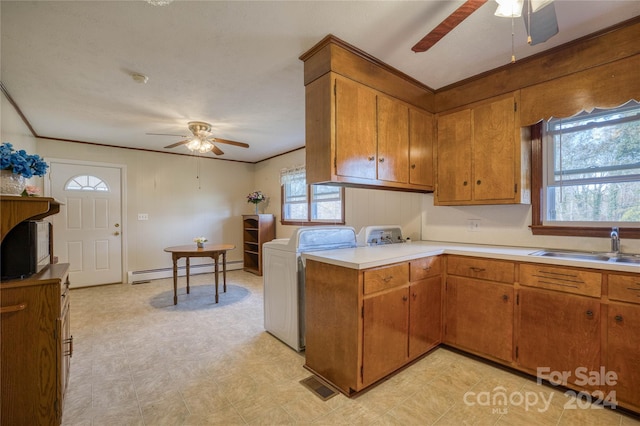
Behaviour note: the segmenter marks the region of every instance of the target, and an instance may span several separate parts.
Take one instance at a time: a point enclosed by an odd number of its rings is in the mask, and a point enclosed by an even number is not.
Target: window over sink
[[[634,234],[626,237],[640,238],[640,103],[631,101],[619,107],[610,109],[596,109],[567,118],[553,118],[532,128],[534,154],[532,179],[535,191],[538,184],[540,197],[534,197],[533,234],[600,236],[595,229],[606,230],[613,226],[624,227]]]

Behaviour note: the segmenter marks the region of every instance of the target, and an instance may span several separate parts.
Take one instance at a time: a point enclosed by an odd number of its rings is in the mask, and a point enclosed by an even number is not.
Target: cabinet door
[[[407,350],[407,342],[409,302],[409,287],[401,287],[396,289],[364,299],[363,334],[362,385],[366,386],[394,371],[406,363],[408,355]]]
[[[616,391],[616,399],[633,405],[640,410],[640,353],[638,346],[640,339],[640,306],[625,305],[611,302],[608,309],[607,327],[608,339],[607,360],[606,367],[607,371],[614,371],[617,375],[617,384],[609,388]]]
[[[336,79],[335,83],[336,105],[335,130],[336,152],[336,175],[370,179],[376,179],[376,147],[377,143],[376,112],[376,93],[363,86],[351,81],[343,79]]]
[[[433,140],[434,140],[434,115],[413,109],[409,109],[409,114],[409,183],[419,185],[433,187],[434,175]]]
[[[474,171],[472,184],[473,188],[473,200],[480,201],[514,199],[515,195],[515,169],[516,165],[514,131],[515,121],[514,100],[512,96],[504,99],[483,105],[478,106],[473,109],[473,161]]]
[[[471,148],[472,144],[471,117],[471,111],[468,109],[438,117],[437,146],[437,182],[436,201],[443,202],[470,201],[472,192],[470,183],[471,177]]]
[[[441,339],[441,276],[435,276],[411,284],[410,288],[409,323],[409,357],[413,359],[423,354],[440,343]]]
[[[392,99],[382,96],[378,96],[377,103],[377,121],[378,125],[377,156],[378,163],[377,178],[381,180],[404,183],[408,183],[409,175],[409,111],[408,107],[401,103]]]
[[[446,312],[445,323],[445,341],[452,344],[479,354],[491,356],[501,360],[512,361],[513,335],[513,287],[509,285],[458,277],[447,277],[445,308]]]
[[[533,289],[520,289],[519,294],[519,327],[517,335],[518,356],[517,361],[520,366],[536,374],[538,368],[546,368],[554,372],[567,372],[571,374],[567,383],[575,383],[577,367],[585,368],[589,371],[598,371],[600,364],[600,299]]]

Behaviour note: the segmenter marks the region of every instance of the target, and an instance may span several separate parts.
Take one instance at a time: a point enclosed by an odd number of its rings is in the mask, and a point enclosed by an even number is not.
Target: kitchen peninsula
[[[552,378],[538,373],[538,367],[545,366],[554,371],[575,371],[579,368],[595,371],[602,367],[617,374],[617,383],[600,386],[580,383],[575,376],[557,384],[594,395],[616,395],[614,402],[625,408],[640,412],[640,375],[637,370],[640,356],[628,346],[640,338],[640,268],[638,264],[538,256],[536,248],[506,247],[420,241],[411,243],[305,253],[306,269],[306,368],[328,381],[346,395],[355,395],[419,358],[441,343],[546,380]],[[415,352],[415,341],[430,342]],[[386,351],[377,349],[382,334]]]

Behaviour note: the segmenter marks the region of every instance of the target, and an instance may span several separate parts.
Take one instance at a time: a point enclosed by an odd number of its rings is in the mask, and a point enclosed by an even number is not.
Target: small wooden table
[[[180,258],[186,257],[186,285],[187,295],[190,291],[189,283],[190,269],[190,257],[210,257],[214,260],[215,268],[215,303],[218,303],[219,298],[218,293],[219,256],[222,255],[223,275],[223,289],[226,293],[226,252],[235,248],[235,246],[230,244],[221,244],[215,245],[209,244],[205,244],[203,248],[198,248],[195,243],[190,245],[176,246],[165,248],[164,251],[172,253],[173,269],[174,305],[177,305],[177,282],[178,272],[177,263]]]

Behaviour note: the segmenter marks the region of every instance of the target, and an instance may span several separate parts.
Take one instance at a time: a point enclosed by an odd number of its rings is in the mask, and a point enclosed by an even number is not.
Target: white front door
[[[52,161],[49,173],[51,196],[63,204],[58,214],[51,216],[53,225],[54,245],[53,252],[60,263],[70,263],[70,277],[71,287],[79,287],[122,282],[121,168],[116,167],[76,164]]]

